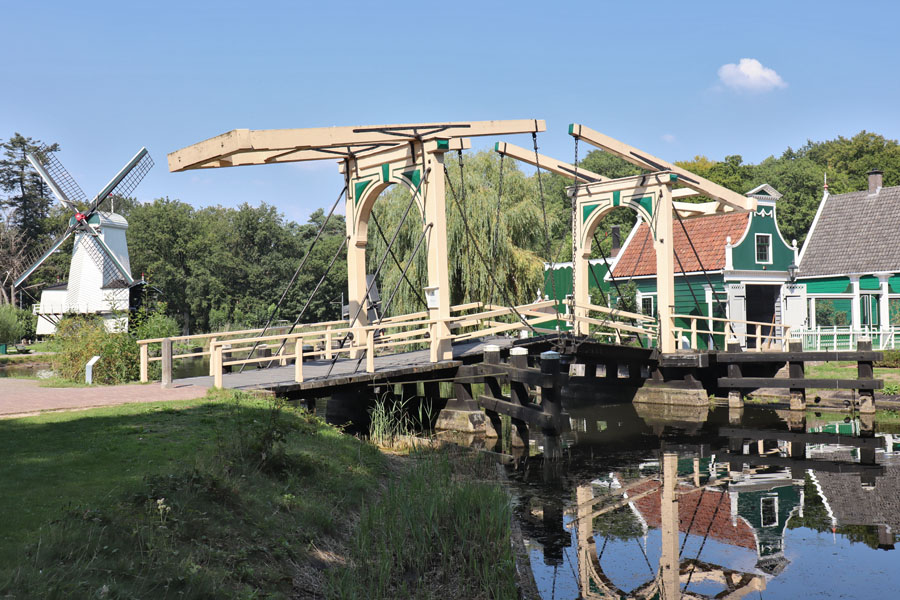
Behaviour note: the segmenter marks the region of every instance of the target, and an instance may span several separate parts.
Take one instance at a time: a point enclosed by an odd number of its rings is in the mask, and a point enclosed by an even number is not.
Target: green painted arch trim
[[[652,217],[653,213],[653,196],[645,196],[636,201],[640,206],[644,208],[648,216]]]
[[[400,175],[403,179],[407,180],[414,190],[418,187],[421,181],[421,171],[418,169],[413,169],[415,170],[403,171]]]
[[[383,183],[388,183],[390,178],[390,171],[389,164],[386,163],[382,165],[382,179]]]
[[[354,193],[354,205],[357,207],[363,194],[367,188],[372,182],[372,180],[361,181],[355,182],[353,187]]]

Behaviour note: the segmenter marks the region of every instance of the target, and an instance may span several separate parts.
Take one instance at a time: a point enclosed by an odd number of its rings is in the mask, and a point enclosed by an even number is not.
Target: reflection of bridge
[[[702,581],[720,586],[715,598],[738,598],[766,588],[767,579],[778,576],[789,564],[784,555],[784,538],[789,518],[803,515],[803,485],[807,475],[817,487],[833,523],[876,526],[878,547],[888,549],[894,546],[896,492],[897,482],[875,458],[876,449],[885,460],[892,460],[891,448],[882,456],[886,441],[864,425],[861,438],[838,433],[806,433],[805,423],[791,422],[794,431],[740,427],[715,427],[699,439],[724,441],[695,447],[705,458],[691,450],[688,442],[681,451],[662,453],[661,472],[654,475],[655,462],[647,463],[635,480],[611,474],[613,485],[604,486],[598,481],[577,486],[573,513],[576,537],[579,587],[583,598],[687,598],[710,598],[689,588]],[[655,572],[651,566],[651,578],[625,590],[603,570],[602,559],[609,539],[596,531],[609,529],[609,516],[626,507],[637,515],[644,528],[660,528],[663,550]],[[750,571],[683,553],[687,540],[679,547],[679,535],[701,537],[700,552],[708,539],[755,552],[756,566]],[[812,449],[832,448],[830,455],[817,450],[818,461],[809,458]]]
[[[559,386],[655,388],[681,395],[681,401],[703,404],[709,391],[730,390],[739,404],[741,390],[773,385],[791,389],[799,399],[806,387],[844,387],[864,390],[861,410],[874,410],[871,390],[881,385],[872,378],[871,361],[878,357],[870,352],[850,353],[860,361],[859,380],[803,380],[802,361],[828,359],[825,354],[784,352],[788,332],[769,327],[768,340],[758,340],[757,348],[769,348],[748,358],[735,351],[708,353],[679,350],[679,340],[717,333],[712,322],[724,321],[725,331],[742,332],[747,323],[698,315],[675,315],[673,224],[698,215],[755,210],[757,202],[577,123],[570,126],[569,134],[633,163],[647,173],[613,180],[538,154],[536,135],[546,127],[539,119],[254,131],[238,129],[169,154],[170,171],[336,159],[346,182],[322,229],[342,199],[346,201],[346,236],[306,303],[307,307],[339,255],[346,250],[348,274],[348,320],[300,325],[305,307],[288,332],[275,333],[268,328],[236,334],[213,334],[142,341],[141,380],[148,380],[151,361],[160,360],[164,385],[172,382],[172,359],[209,355],[211,383],[217,387],[263,388],[282,395],[363,398],[359,386],[406,383],[409,394],[415,381],[455,380],[458,394],[448,402],[451,410],[472,412],[481,405],[493,413],[506,413],[519,422],[557,432],[566,429],[559,410],[534,402],[536,389],[557,390],[548,396],[559,397]],[[567,192],[572,202],[573,296],[564,315],[555,299],[516,305],[505,285],[497,285],[497,263],[473,234],[462,205],[466,197],[456,197],[443,165],[445,153],[470,148],[472,137],[531,134],[535,146],[532,160],[508,145],[503,152],[574,180]],[[588,268],[596,228],[605,216],[621,206],[638,213],[651,227],[657,268],[657,318],[590,303]],[[445,187],[449,187],[466,232],[462,243],[471,249],[503,298],[470,298],[468,304],[451,306]],[[378,196],[391,185],[404,186],[412,193],[405,211],[373,274],[365,271],[369,221]],[[399,286],[408,279],[407,271],[421,249],[426,257],[427,279],[423,312],[387,317]],[[414,205],[420,215],[422,230],[412,253],[402,265],[392,248]],[[375,300],[374,286],[390,257],[402,274],[384,302]],[[529,337],[506,363],[506,349],[490,350],[478,342],[499,335]],[[466,387],[476,380],[490,387],[492,393],[473,399]],[[559,374],[559,353],[568,354],[578,368]],[[787,361],[792,364],[790,379],[775,379],[770,376]],[[202,348],[173,354],[172,342],[199,344]],[[516,383],[516,397],[500,394],[502,383]],[[555,331],[562,324],[575,333],[567,339]],[[244,367],[278,366],[264,373]],[[711,200],[703,203],[684,202],[700,195]],[[770,325],[757,322],[757,332]],[[462,369],[480,362],[482,368]]]

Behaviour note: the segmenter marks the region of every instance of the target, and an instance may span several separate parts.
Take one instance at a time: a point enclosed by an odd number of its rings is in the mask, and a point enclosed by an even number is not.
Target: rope
[[[605,253],[603,251],[599,241],[596,236],[596,230],[593,235],[593,238],[598,250],[602,257],[607,268],[607,271],[616,290],[618,296],[620,300],[624,297],[618,285],[617,280],[613,274]],[[644,343],[640,335],[636,335],[637,338],[641,347],[644,348]],[[635,324],[635,320],[631,319],[632,324]],[[606,304],[610,304],[608,300]],[[636,271],[637,266],[636,264],[635,269]],[[590,263],[589,265],[589,271],[590,269]]]
[[[403,267],[403,274],[405,277],[406,271],[413,262],[420,248],[432,226],[430,222],[423,231],[414,249],[412,254],[407,263],[406,267]],[[401,281],[398,281],[393,290],[387,302],[382,309],[382,314],[377,321],[376,326],[381,324],[400,286]],[[365,357],[369,349],[365,349],[360,355],[353,373],[358,371],[364,357]]]
[[[406,274],[406,270],[404,268],[402,279],[406,281],[416,298],[420,303],[423,306],[427,308],[427,303],[419,290],[409,279]],[[370,215],[378,233],[384,243],[387,245],[388,241],[377,219],[373,210]],[[403,268],[399,260],[394,253],[389,247],[388,251],[397,267],[403,269]],[[385,313],[383,309],[381,313]]]
[[[472,232],[465,214],[463,210],[452,183],[445,171],[445,179],[451,192],[452,197],[462,220],[466,234],[472,246],[486,270],[493,283],[501,292],[507,305],[521,322],[533,332],[536,332],[535,328],[517,310],[514,302],[510,302],[510,298],[507,290],[501,286],[497,285],[492,266],[486,261],[482,252]]]
[[[397,239],[402,227],[406,220],[422,185],[426,180],[430,172],[430,167],[425,173],[414,191],[399,223],[387,248],[391,248]],[[363,301],[358,304],[356,312],[350,322],[355,324],[365,304],[370,302],[370,293],[377,280],[379,274],[389,254],[385,253],[382,257],[370,283],[365,292]],[[327,372],[325,378],[330,376],[340,354],[335,354],[330,364]],[[339,349],[343,349],[344,345],[352,332],[349,332],[341,338]]]
[[[540,164],[537,141],[537,133],[533,130],[532,135],[535,158],[535,164],[537,171],[537,177],[539,188],[539,195],[545,236],[546,254],[547,258],[552,260],[552,252],[548,222],[543,189]],[[554,300],[554,308],[556,316],[557,327],[560,321],[559,300],[556,290],[555,279],[553,271],[555,263],[550,263],[551,279],[551,289]],[[561,329],[558,329],[559,333],[559,337],[561,340]]]
[[[702,316],[702,308],[694,292],[688,276],[673,245],[672,251],[675,258],[678,263],[679,267],[693,299],[698,311],[699,311]],[[716,350],[718,350],[718,348],[713,335],[713,343]],[[660,326],[660,333],[663,328]]]
[[[646,552],[641,544],[638,540],[638,538],[633,538],[639,547],[647,565],[651,575],[655,574]]]
[[[349,240],[349,236],[345,236],[341,244],[332,257],[325,271],[317,283],[314,289],[307,299],[305,304],[293,323],[290,329],[287,333],[288,335],[293,332],[305,312],[319,289],[326,279],[337,258],[341,253]],[[287,339],[282,341],[276,354],[279,354],[286,345]],[[271,367],[274,360],[267,365]],[[298,340],[298,343],[303,343]]]
[[[691,248],[694,254],[709,286],[716,304],[722,309],[724,315],[724,307],[722,302],[710,279],[707,271],[704,267],[690,236],[687,231],[682,218],[678,211],[674,210],[675,214],[683,230]],[[718,348],[715,342],[715,336],[712,335],[714,346],[717,350]]]
[[[718,503],[705,533],[696,557],[691,569],[688,579],[681,593],[681,598],[683,598],[691,582],[692,577],[696,568],[697,563],[707,540],[713,524],[722,503],[722,499],[726,496],[723,489]]]
[[[348,185],[346,182],[338,197],[332,206],[326,218],[320,227],[316,235],[307,251],[284,290],[276,306],[270,314],[263,329],[260,337],[264,336],[290,289],[311,255],[313,250],[325,229],[342,197],[348,190]],[[248,355],[248,359],[252,357],[259,344],[255,342]],[[241,365],[239,373],[242,373],[247,363]],[[294,330],[292,326],[291,332]]]

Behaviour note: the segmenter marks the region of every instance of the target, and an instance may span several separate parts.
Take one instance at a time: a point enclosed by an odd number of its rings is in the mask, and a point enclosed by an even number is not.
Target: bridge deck
[[[506,337],[492,337],[452,346],[454,359],[431,364],[429,349],[379,356],[375,356],[375,373],[365,372],[365,360],[357,367],[357,359],[341,358],[336,361],[330,375],[326,376],[331,364],[330,360],[305,361],[303,365],[304,382],[294,382],[294,366],[275,366],[265,369],[246,370],[242,373],[235,372],[223,374],[223,387],[230,389],[257,390],[269,390],[277,393],[306,392],[316,395],[328,395],[329,391],[340,386],[359,383],[372,383],[413,379],[417,376],[455,368],[473,360],[479,361],[487,345],[494,344],[504,348],[510,347],[514,340]],[[213,388],[213,378],[209,376],[175,379],[173,385],[192,385]]]

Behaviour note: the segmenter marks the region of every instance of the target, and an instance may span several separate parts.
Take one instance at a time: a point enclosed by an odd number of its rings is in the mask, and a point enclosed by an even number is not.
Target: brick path
[[[194,399],[204,397],[208,388],[197,385],[182,385],[169,389],[162,389],[158,384],[109,386],[77,388],[60,388],[40,387],[40,382],[35,380],[0,378],[0,418],[7,418],[32,415],[49,411],[79,410],[96,407],[145,402]]]

